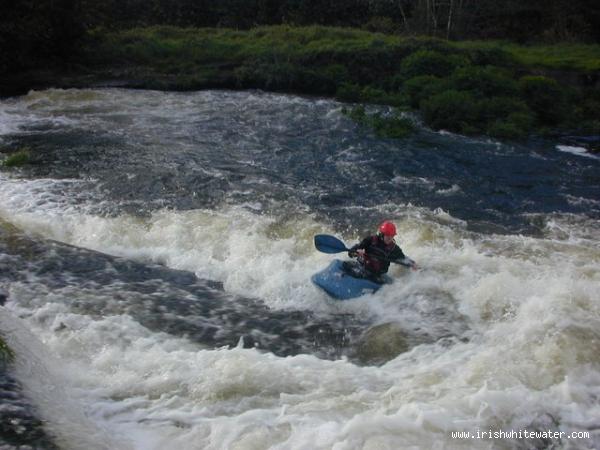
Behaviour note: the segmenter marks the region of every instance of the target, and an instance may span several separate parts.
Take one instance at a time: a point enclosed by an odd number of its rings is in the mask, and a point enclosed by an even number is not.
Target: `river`
[[[121,89],[49,90],[0,101],[0,145],[31,148],[32,163],[19,169],[0,171],[0,286],[9,295],[0,310],[0,333],[17,354],[11,373],[55,444],[61,449],[268,449],[531,448],[599,448],[600,442],[600,158],[550,140],[534,139],[517,144],[432,131],[422,126],[406,140],[381,139],[350,121],[336,101],[257,92],[208,91],[180,93]],[[333,301],[311,284],[309,276],[327,265],[334,256],[316,252],[311,240],[316,233],[335,234],[349,246],[374,230],[386,218],[398,225],[400,247],[422,267],[417,273],[393,265],[394,282],[375,293],[347,302]],[[452,431],[588,431],[590,439],[455,439]]]

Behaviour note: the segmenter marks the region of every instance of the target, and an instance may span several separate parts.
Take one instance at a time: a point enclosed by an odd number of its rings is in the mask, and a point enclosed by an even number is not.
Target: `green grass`
[[[551,45],[518,45],[513,43],[492,41],[494,42],[466,41],[453,44],[458,48],[474,50],[486,50],[499,49],[509,54],[518,65],[530,68],[542,68],[582,72],[586,73],[600,70],[600,44],[576,44],[566,43]]]
[[[180,28],[164,26],[156,26],[111,32],[103,30],[92,31],[89,35],[87,55],[92,62],[151,63],[164,59],[187,60],[203,63],[218,61],[241,62],[254,58],[279,57],[287,61],[326,58],[348,58],[354,54],[387,54],[420,48],[447,46],[443,41],[429,38],[410,39],[353,29],[314,26],[310,27],[294,27],[284,26],[262,27],[246,31],[226,29],[196,28]]]
[[[376,54],[401,55],[405,56],[417,50],[437,50],[476,57],[494,59],[498,65],[514,64],[532,68],[536,67],[587,72],[600,70],[600,45],[584,44],[532,45],[525,46],[499,41],[473,41],[451,42],[430,38],[406,38],[394,35],[387,35],[355,29],[313,26],[309,27],[297,27],[283,26],[261,27],[245,31],[226,29],[196,28],[181,28],[166,26],[156,26],[119,31],[94,30],[90,35],[95,59],[113,62],[154,64],[157,60],[170,59],[175,61],[190,60],[200,63],[219,61],[241,62],[250,58],[278,55],[285,59],[317,59],[321,56],[333,57],[368,52]]]
[[[23,148],[11,154],[2,162],[5,167],[16,167],[25,165],[30,162],[30,148]]]

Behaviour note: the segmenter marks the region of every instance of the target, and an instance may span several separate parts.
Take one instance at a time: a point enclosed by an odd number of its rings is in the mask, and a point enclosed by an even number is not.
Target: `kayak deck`
[[[367,279],[353,277],[344,270],[342,261],[336,258],[330,265],[323,270],[314,274],[311,278],[312,282],[332,297],[341,300],[346,300],[356,298],[366,294],[371,294],[377,291],[383,285]],[[390,278],[385,275],[386,283],[391,282]]]

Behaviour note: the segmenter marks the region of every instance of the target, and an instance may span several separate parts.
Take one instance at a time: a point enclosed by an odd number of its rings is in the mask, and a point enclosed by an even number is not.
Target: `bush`
[[[338,87],[335,95],[339,100],[349,102],[356,103],[361,101],[362,88],[358,85],[349,83],[344,83]]]
[[[384,117],[379,114],[375,114],[372,119],[372,125],[376,133],[379,137],[390,138],[402,138],[407,136],[414,132],[415,128],[414,124],[410,119],[395,115],[391,117]]]
[[[367,125],[367,114],[364,106],[360,105],[349,109],[343,106],[342,113],[350,118],[357,123],[361,125]]]
[[[431,126],[436,129],[443,129],[470,134],[479,131],[473,126],[477,121],[479,114],[477,101],[473,95],[467,92],[452,90],[448,90],[435,95],[421,102],[421,108],[425,121]]]
[[[518,95],[518,86],[508,73],[497,67],[489,66],[481,67],[475,66],[459,67],[450,78],[450,82],[453,88],[457,90],[467,90],[478,96],[514,96]]]
[[[348,82],[350,79],[349,73],[347,68],[340,64],[332,64],[325,67],[321,70],[324,76],[334,82],[336,86],[339,86],[340,84]]]
[[[594,120],[600,120],[600,89],[588,89],[583,92],[581,98],[577,100],[577,104],[581,114],[582,118],[586,118]]]
[[[477,101],[479,114],[478,115],[478,121],[483,124],[486,124],[500,119],[504,120],[511,114],[519,113],[529,115],[534,122],[534,118],[531,112],[525,103],[517,98],[507,97],[492,97],[490,98],[481,98]]]
[[[467,54],[474,65],[485,66],[490,65],[494,66],[511,67],[516,65],[515,57],[506,50],[497,46],[473,48],[468,50]]]
[[[555,80],[540,76],[524,76],[519,81],[519,89],[523,97],[532,111],[536,113],[538,120],[542,125],[556,125],[567,119],[568,113],[568,105],[566,100],[566,96],[560,86]]]
[[[508,115],[507,120],[508,122],[512,123],[517,127],[527,133],[531,132],[531,130],[534,126],[535,122],[535,117],[531,111],[518,111],[512,113]]]
[[[506,121],[498,121],[490,125],[487,130],[487,134],[494,137],[509,139],[515,139],[524,137],[523,131],[513,123]]]
[[[364,106],[358,106],[349,110],[343,107],[342,112],[361,126],[370,128],[374,130],[377,136],[385,138],[401,138],[405,137],[413,132],[415,128],[411,120],[400,116],[396,114],[390,117],[384,117],[381,113],[367,114]]]
[[[440,77],[445,77],[450,75],[457,67],[465,66],[469,64],[468,58],[457,55],[445,55],[436,51],[428,50],[420,50],[410,55],[403,59],[400,65],[400,74],[404,79],[408,79],[424,75],[430,75]]]
[[[496,137],[508,137],[513,138],[525,136],[531,129],[535,121],[534,115],[524,102],[517,98],[509,97],[500,97],[482,98],[471,92],[449,90],[436,95],[422,102],[422,109],[425,121],[435,129],[443,129],[466,134],[473,134],[486,133]]]
[[[448,82],[444,79],[439,78],[431,75],[424,75],[409,79],[402,85],[401,90],[402,93],[411,107],[418,108],[421,102],[421,101],[441,92],[442,92],[448,88]]]
[[[384,91],[380,89],[376,88],[372,86],[366,86],[362,89],[361,96],[361,101],[363,102],[379,104],[387,104],[389,99],[389,95]]]
[[[524,138],[530,133],[535,121],[535,119],[531,113],[521,112],[513,112],[504,120],[497,120],[490,124],[487,129],[488,134],[495,137],[506,138]]]

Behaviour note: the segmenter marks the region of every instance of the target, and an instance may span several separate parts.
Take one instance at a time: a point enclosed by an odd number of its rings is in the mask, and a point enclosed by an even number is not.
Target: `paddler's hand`
[[[363,249],[359,249],[357,250],[349,251],[348,254],[349,257],[354,258],[360,256],[364,256],[365,252],[365,250]]]
[[[420,268],[417,264],[417,263],[413,261],[411,265],[411,269],[412,271],[416,271],[420,269]]]

